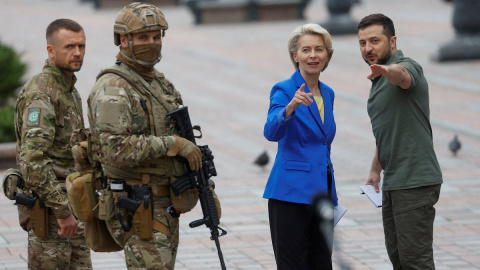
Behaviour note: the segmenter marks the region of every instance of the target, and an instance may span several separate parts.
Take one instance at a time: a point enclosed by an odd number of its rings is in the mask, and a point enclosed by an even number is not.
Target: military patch
[[[28,111],[28,116],[27,127],[38,127],[40,123],[40,119],[41,109],[39,108],[29,108]]]

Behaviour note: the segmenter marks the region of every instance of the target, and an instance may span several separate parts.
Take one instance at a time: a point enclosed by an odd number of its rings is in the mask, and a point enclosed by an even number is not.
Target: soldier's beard
[[[60,69],[63,72],[72,72],[70,73],[76,72],[80,70],[82,66],[82,63],[79,63],[81,64],[76,66],[78,67],[74,67],[70,66],[72,65],[71,63],[67,63],[63,65],[57,62],[55,63],[54,63],[56,67]]]
[[[66,67],[58,67],[59,69],[63,71],[72,72],[72,73],[75,72],[79,71],[81,68],[81,66],[77,68],[72,68],[68,66]]]

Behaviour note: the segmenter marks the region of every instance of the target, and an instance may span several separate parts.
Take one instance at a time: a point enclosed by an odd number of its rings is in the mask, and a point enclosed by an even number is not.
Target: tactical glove
[[[187,160],[192,171],[198,171],[202,166],[201,160],[202,156],[200,148],[193,143],[186,139],[178,136],[173,136],[175,141],[171,148],[167,151],[167,156],[174,156],[178,155],[181,156]]]

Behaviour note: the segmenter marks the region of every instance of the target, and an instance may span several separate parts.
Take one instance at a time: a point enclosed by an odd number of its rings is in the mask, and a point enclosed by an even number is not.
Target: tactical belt
[[[168,185],[160,185],[149,183],[148,186],[152,189],[152,193],[155,199],[162,197],[169,197],[170,195],[170,186]],[[126,184],[132,186],[137,185],[141,185],[143,184],[142,180],[134,180],[126,179],[128,180],[124,180]]]

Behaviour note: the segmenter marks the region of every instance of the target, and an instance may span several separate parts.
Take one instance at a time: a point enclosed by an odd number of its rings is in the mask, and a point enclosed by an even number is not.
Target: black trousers
[[[293,203],[273,199],[269,199],[268,204],[270,228],[273,247],[278,270],[332,270],[332,254],[324,238],[319,226],[320,222],[316,214],[312,205]]]

